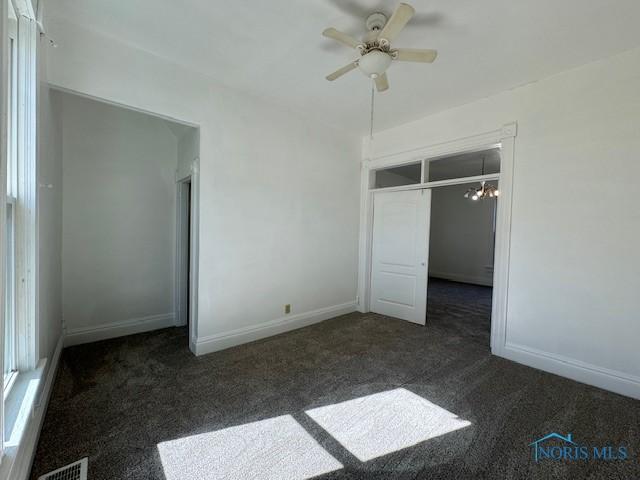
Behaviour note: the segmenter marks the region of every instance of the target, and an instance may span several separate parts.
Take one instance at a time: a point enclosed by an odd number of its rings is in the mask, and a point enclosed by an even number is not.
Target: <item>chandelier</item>
[[[471,188],[466,191],[463,198],[469,198],[474,201],[483,200],[487,198],[494,198],[499,196],[500,194],[499,190],[494,185],[486,183],[486,181],[480,181],[480,187],[476,188]],[[483,155],[482,160],[482,175],[484,175],[485,167],[485,159]]]

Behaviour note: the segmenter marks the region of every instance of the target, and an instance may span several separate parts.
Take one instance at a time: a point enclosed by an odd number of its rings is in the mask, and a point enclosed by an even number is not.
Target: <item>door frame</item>
[[[188,334],[190,351],[195,354],[198,322],[198,289],[199,277],[198,273],[199,255],[199,158],[195,158],[192,162],[188,173],[183,176],[176,175],[176,236],[175,259],[174,304],[174,319],[176,326],[183,326],[182,313],[187,302],[189,307],[189,316],[188,320],[189,330]],[[185,228],[190,224],[190,254],[186,264],[182,254],[184,247],[183,234]],[[190,186],[190,211],[191,217],[189,222],[182,207],[182,201],[187,182]],[[185,299],[184,271],[188,268],[189,296]]]
[[[491,132],[426,146],[419,148],[375,157],[365,151],[361,167],[361,194],[358,285],[357,306],[358,311],[365,313],[370,311],[372,259],[373,213],[373,196],[378,192],[420,189],[476,182],[483,180],[496,180],[500,182],[500,196],[497,201],[491,325],[491,350],[493,354],[503,356],[506,340],[512,209],[515,138],[517,134],[517,124],[513,122]],[[432,160],[467,153],[480,151],[500,147],[501,163],[500,173],[433,182],[426,181],[424,164]],[[422,162],[422,174],[421,183],[405,186],[380,189],[372,189],[373,174],[376,169]]]

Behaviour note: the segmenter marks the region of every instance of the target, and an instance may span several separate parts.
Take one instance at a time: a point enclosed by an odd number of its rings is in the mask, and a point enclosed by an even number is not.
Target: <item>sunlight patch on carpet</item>
[[[291,415],[277,417],[206,433],[160,443],[157,447],[161,458],[166,480],[255,479],[277,479],[304,480],[343,468],[342,464],[322,448]]]
[[[339,403],[307,410],[307,414],[359,460],[364,462],[417,444],[466,427],[471,423],[427,400],[403,388],[396,389],[370,395]]]

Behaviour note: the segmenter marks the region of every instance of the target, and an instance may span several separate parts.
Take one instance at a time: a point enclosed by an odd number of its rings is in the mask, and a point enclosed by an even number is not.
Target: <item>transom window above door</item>
[[[444,182],[469,178],[475,180],[479,177],[488,176],[497,176],[500,172],[500,147],[494,147],[480,151],[466,152],[453,155],[444,156],[385,167],[372,170],[369,185],[370,189],[401,188],[422,185],[426,187],[438,186],[438,182]]]

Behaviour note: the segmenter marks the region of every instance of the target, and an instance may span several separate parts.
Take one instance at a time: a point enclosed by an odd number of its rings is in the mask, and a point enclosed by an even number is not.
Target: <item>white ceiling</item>
[[[320,36],[323,29],[331,25],[355,35],[364,31],[363,21],[348,14],[339,6],[350,5],[350,10],[358,10],[354,2],[361,5],[363,11],[391,11],[397,2],[377,0],[267,0],[179,0],[106,1],[102,0],[50,0],[46,14],[86,26],[205,74],[227,86],[269,99],[353,133],[368,133],[370,82],[357,70],[331,84],[324,76],[356,58],[354,52]],[[636,0],[408,0],[422,17],[395,40],[394,47],[438,48],[440,56],[433,65],[395,63],[389,70],[391,89],[377,97],[376,129],[386,128],[527,83],[582,64],[640,46],[640,2]]]

